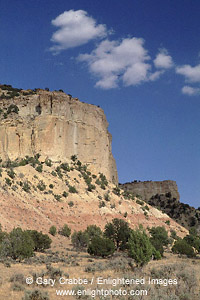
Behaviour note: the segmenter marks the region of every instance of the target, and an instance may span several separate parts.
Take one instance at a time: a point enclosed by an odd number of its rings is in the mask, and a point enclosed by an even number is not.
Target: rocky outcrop
[[[123,184],[120,184],[120,187],[127,191],[128,191],[140,196],[144,201],[148,202],[150,198],[156,195],[156,194],[160,195],[161,194],[171,193],[171,196],[179,201],[180,197],[178,192],[178,188],[176,182],[171,180],[166,180],[164,181],[149,181],[139,182],[135,181]]]
[[[5,92],[1,90],[0,111],[0,157],[4,160],[13,160],[27,156],[32,156],[37,153],[41,154],[41,159],[49,158],[54,161],[68,161],[72,155],[76,155],[84,164],[88,164],[93,172],[97,173],[101,172],[105,174],[108,179],[114,183],[118,182],[116,165],[111,150],[111,136],[107,129],[108,125],[106,118],[102,109],[96,106],[80,102],[77,98],[73,98],[69,95],[62,92],[51,92],[42,90],[38,90],[34,93],[27,91],[20,91],[15,98],[6,99]]]
[[[178,223],[188,229],[195,227],[200,233],[200,208],[196,209],[186,204],[180,202],[180,198],[177,185],[175,181],[166,180],[164,181],[155,181],[133,182],[122,184],[120,184],[120,187],[127,191],[131,192],[137,195],[141,195],[139,196],[150,205],[159,209],[168,215]]]

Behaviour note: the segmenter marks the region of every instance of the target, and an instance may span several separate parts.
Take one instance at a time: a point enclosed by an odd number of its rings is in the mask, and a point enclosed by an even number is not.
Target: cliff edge
[[[112,137],[108,130],[108,123],[102,109],[94,105],[84,103],[61,91],[57,91],[51,92],[47,90],[19,90],[6,85],[0,85],[0,156],[3,161],[14,160],[28,156],[33,156],[38,153],[41,154],[41,159],[45,159],[49,158],[53,161],[69,161],[72,155],[77,155],[80,160],[85,164],[87,164],[94,173],[103,173],[112,182],[118,184],[118,176],[115,161],[112,155],[111,148]]]

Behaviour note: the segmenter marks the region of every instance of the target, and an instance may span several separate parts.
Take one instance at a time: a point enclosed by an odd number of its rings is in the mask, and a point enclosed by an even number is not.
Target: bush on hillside
[[[14,228],[2,241],[0,247],[0,255],[3,257],[10,257],[14,259],[22,259],[27,258],[33,256],[34,247],[34,243],[31,237],[27,231],[24,231],[20,228]]]
[[[88,247],[89,241],[89,237],[87,233],[85,232],[80,231],[76,232],[76,231],[72,234],[71,239],[71,241],[73,246],[78,249],[82,249]]]
[[[34,243],[34,251],[39,251],[43,252],[45,249],[49,249],[51,246],[52,241],[47,234],[43,234],[42,232],[39,232],[35,230],[27,230],[28,233],[32,239]]]
[[[187,240],[182,239],[178,239],[180,240],[177,240],[172,248],[172,252],[174,253],[186,255],[191,258],[191,257],[195,257],[196,255],[195,251],[194,250],[191,245],[190,245],[185,241]]]
[[[198,233],[194,231],[190,231],[189,235],[185,236],[184,239],[189,245],[193,247],[199,252],[200,252],[200,237],[196,234]]]
[[[90,240],[94,237],[99,236],[103,235],[102,234],[101,228],[96,225],[89,225],[85,231],[88,235]]]
[[[55,236],[57,232],[57,230],[55,226],[54,225],[50,227],[49,232],[52,236]]]
[[[143,228],[139,228],[135,230],[133,230],[131,231],[130,236],[128,243],[128,253],[131,258],[133,258],[137,266],[143,266],[149,262],[152,257],[154,250],[149,238]]]
[[[108,256],[113,254],[115,250],[115,246],[114,242],[109,239],[102,237],[98,236],[94,236],[96,237],[93,237],[88,247],[88,253],[91,255],[99,256],[104,257]]]
[[[130,237],[130,228],[127,222],[121,219],[116,218],[114,219],[113,219],[111,223],[107,223],[105,227],[104,234],[107,238],[111,239],[115,244],[117,249],[124,250],[126,249],[129,237]]]
[[[64,224],[62,228],[59,232],[60,235],[67,237],[69,237],[71,233],[71,229],[69,228],[67,224]]]
[[[167,246],[169,243],[168,233],[163,225],[162,227],[160,226],[156,226],[158,227],[152,227],[149,231],[151,235],[151,239],[150,239],[152,242],[155,241],[155,240],[160,242],[163,246]]]

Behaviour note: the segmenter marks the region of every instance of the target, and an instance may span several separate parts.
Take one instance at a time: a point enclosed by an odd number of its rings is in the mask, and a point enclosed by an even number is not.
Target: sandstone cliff
[[[180,198],[177,185],[175,181],[166,180],[164,181],[155,181],[135,182],[131,182],[123,184],[120,184],[120,187],[125,190],[133,193],[140,196],[143,200],[152,206],[158,208],[172,218],[178,223],[188,229],[195,227],[200,233],[200,208],[196,209],[186,204],[180,202]]]
[[[153,181],[135,182],[131,182],[119,185],[125,190],[141,196],[142,199],[148,203],[149,199],[157,194],[159,195],[162,194],[171,193],[171,196],[179,201],[180,197],[178,192],[178,188],[176,182],[171,180],[167,180],[163,181]]]
[[[116,184],[118,183],[116,164],[111,151],[111,136],[107,129],[108,125],[106,118],[102,109],[96,106],[80,102],[77,98],[73,98],[60,91],[51,92],[42,90],[28,91],[18,90],[1,86],[0,93],[0,156],[4,161],[9,159],[13,160],[27,156],[32,156],[38,153],[42,155],[41,159],[49,158],[53,161],[68,161],[72,155],[76,155],[84,164],[88,164],[93,172],[97,173],[102,172],[111,181]]]

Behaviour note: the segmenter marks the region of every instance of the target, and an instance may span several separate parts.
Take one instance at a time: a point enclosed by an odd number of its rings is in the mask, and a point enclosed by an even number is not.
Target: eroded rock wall
[[[136,194],[140,195],[143,200],[147,202],[149,201],[151,197],[162,194],[171,193],[171,197],[176,198],[177,202],[178,201],[180,200],[180,196],[179,194],[177,185],[175,181],[170,180],[167,180],[163,181],[153,181],[135,182],[131,182],[123,184],[120,184],[120,187],[135,194]]]
[[[13,160],[27,156],[32,156],[39,152],[42,158],[49,158],[55,161],[69,161],[71,156],[75,154],[82,163],[90,165],[90,169],[96,173],[101,172],[105,174],[108,179],[117,184],[118,180],[116,165],[111,150],[111,144],[112,138],[107,129],[108,125],[106,118],[102,109],[96,106],[80,102],[77,98],[74,98],[61,92],[50,92],[39,89],[35,95],[23,95],[10,99],[0,100],[0,108],[4,112],[9,105],[14,104],[19,108],[18,114],[13,112],[4,117],[2,112],[0,115],[0,157],[4,160],[8,159]]]

